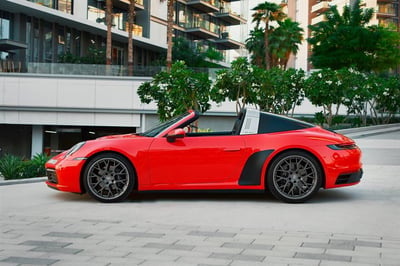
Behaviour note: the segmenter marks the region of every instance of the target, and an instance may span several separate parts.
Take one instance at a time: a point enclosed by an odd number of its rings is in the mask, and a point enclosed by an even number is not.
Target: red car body
[[[278,198],[287,202],[303,202],[312,197],[321,186],[326,189],[353,185],[359,183],[362,175],[361,152],[352,140],[342,135],[296,120],[254,110],[245,110],[239,117],[232,131],[199,133],[188,133],[183,130],[194,122],[199,116],[198,112],[191,111],[142,134],[114,135],[83,142],[56,156],[46,163],[48,177],[47,186],[58,190],[79,193],[89,192],[94,198],[103,202],[113,202],[123,200],[134,190],[140,191],[161,190],[269,190]]]

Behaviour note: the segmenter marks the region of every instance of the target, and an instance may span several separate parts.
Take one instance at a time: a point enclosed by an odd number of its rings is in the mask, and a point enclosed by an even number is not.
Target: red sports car
[[[232,130],[221,132],[193,132],[199,130],[190,130],[193,125],[197,125],[198,112],[190,111],[143,133],[135,134],[109,136],[79,143],[48,161],[46,165],[48,178],[47,185],[58,190],[79,193],[88,193],[97,200],[103,202],[116,202],[124,200],[132,191],[171,190],[241,190],[268,191],[280,200],[293,203],[303,202],[314,196],[321,187],[326,189],[353,185],[359,183],[362,176],[361,152],[354,141],[344,136],[301,121],[269,113],[248,109],[239,114]]]

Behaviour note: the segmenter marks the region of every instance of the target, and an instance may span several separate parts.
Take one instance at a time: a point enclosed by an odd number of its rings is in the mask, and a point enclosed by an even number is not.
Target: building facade
[[[106,43],[105,0],[1,0],[0,15],[0,48],[3,71],[16,72],[38,72],[33,68],[41,65],[37,63],[69,63],[79,60],[85,63],[98,63],[96,59],[105,58],[104,53]],[[229,32],[233,27],[247,24],[244,15],[240,12],[248,1],[214,0],[199,1],[193,0],[176,0],[175,5],[175,36],[181,36],[191,41],[197,45],[214,47],[226,55],[228,50],[244,48],[243,41],[230,38]],[[138,0],[135,4],[135,15],[133,31],[134,57],[134,65],[138,67],[153,65],[160,60],[160,55],[165,53],[166,47],[167,1]],[[129,0],[113,0],[112,57],[112,65],[127,66],[128,25],[127,21],[129,4]]]

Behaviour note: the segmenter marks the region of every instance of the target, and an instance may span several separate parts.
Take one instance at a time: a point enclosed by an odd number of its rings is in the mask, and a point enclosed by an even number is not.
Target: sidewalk
[[[393,124],[381,125],[364,127],[345,129],[335,131],[339,133],[347,136],[351,138],[359,138],[376,135],[380,134],[389,133],[393,132],[400,131],[400,123],[395,123],[397,124]]]

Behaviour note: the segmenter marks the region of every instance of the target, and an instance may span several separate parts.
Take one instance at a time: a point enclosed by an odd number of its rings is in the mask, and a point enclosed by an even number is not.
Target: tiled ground
[[[233,265],[393,265],[399,265],[400,257],[400,239],[373,235],[353,235],[329,233],[274,231],[267,231],[245,228],[227,228],[154,224],[140,224],[119,220],[56,219],[47,217],[40,218],[17,215],[1,217],[0,226],[1,230],[0,241],[0,265],[21,265],[25,264],[44,265]]]

